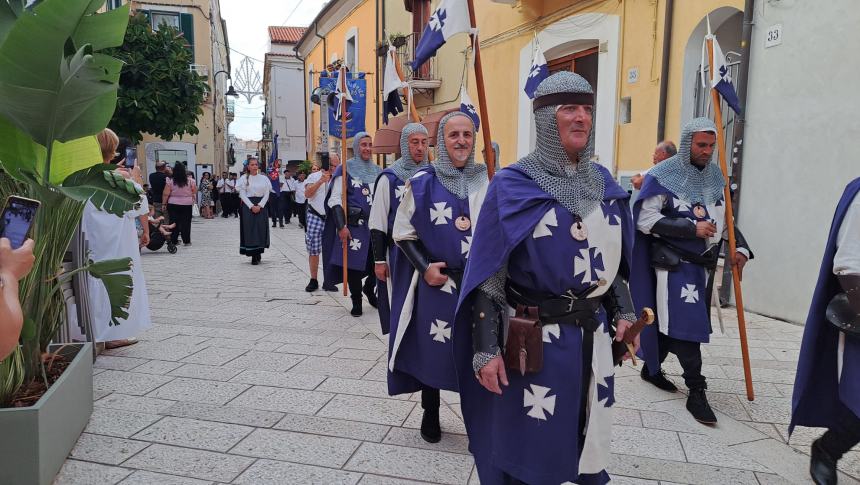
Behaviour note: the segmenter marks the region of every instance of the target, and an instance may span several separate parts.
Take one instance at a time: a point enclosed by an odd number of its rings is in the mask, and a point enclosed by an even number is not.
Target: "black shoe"
[[[233,218],[239,218],[239,215],[237,214],[233,216],[235,217]]]
[[[305,291],[308,292],[312,292],[318,289],[319,287],[318,281],[315,279],[310,279],[310,283],[306,286]]]
[[[821,444],[821,437],[812,443],[811,448],[810,474],[815,484],[820,485],[837,485],[837,461],[832,458],[824,449]]]
[[[337,287],[335,285],[325,286],[325,284],[322,288],[324,291],[333,292],[339,291]]]
[[[375,293],[375,288],[365,286],[363,289],[363,293],[367,298],[369,303],[373,308],[377,308],[378,304],[377,297]]]
[[[441,430],[439,416],[439,409],[425,409],[423,414],[420,432],[423,439],[429,443],[438,443],[441,439]]]
[[[284,226],[285,228],[284,223],[280,223],[280,228],[284,228]]]
[[[276,228],[277,227],[277,223],[273,222],[272,224],[272,228]]]
[[[707,400],[704,389],[700,388],[701,389],[691,389],[689,395],[686,405],[687,410],[691,413],[695,420],[703,424],[709,425],[713,425],[717,423],[717,419],[710,406]]]
[[[363,313],[362,305],[362,301],[360,297],[356,299],[354,297],[353,300],[353,306],[350,312],[351,316],[357,317],[361,316]]]
[[[640,375],[643,380],[652,384],[658,388],[665,391],[674,393],[678,391],[678,389],[671,381],[666,378],[663,370],[661,368],[656,374],[652,376],[643,361],[642,369]]]

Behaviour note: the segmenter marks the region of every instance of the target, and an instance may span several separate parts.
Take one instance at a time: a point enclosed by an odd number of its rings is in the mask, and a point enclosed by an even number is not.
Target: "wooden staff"
[[[348,176],[347,165],[347,125],[346,121],[347,115],[346,97],[342,94],[339,101],[339,105],[341,116],[341,157],[342,179],[341,184],[342,192],[341,197],[342,207],[344,214],[345,227],[348,227],[347,186],[347,180]],[[343,267],[343,295],[348,297],[348,241],[344,240],[342,243]],[[340,92],[347,93],[346,68],[342,65],[340,68],[340,77],[341,81]]]
[[[495,151],[493,150],[492,143],[484,84],[479,44],[475,34],[470,34],[474,48],[475,64],[475,74],[478,96],[482,135],[484,142],[484,157],[488,172],[488,177],[492,180],[495,170]],[[476,29],[476,21],[475,10],[473,0],[467,0],[470,22],[472,29]]]
[[[407,100],[408,107],[412,121],[416,123],[421,123],[421,117],[417,111],[414,104],[414,100],[412,100],[410,94],[411,88],[404,88],[404,94]],[[391,52],[388,53],[394,59],[396,71],[401,81],[405,79],[399,58]],[[433,151],[428,150],[427,156],[429,161],[434,161]]]
[[[727,169],[725,149],[725,135],[722,120],[719,92],[712,87],[711,92],[717,129],[719,160],[725,183],[724,191],[726,224],[728,229],[729,250],[726,262],[732,261],[736,252],[736,243],[734,229],[734,219],[732,202],[730,190],[730,182]],[[740,272],[736,265],[732,263],[732,273],[736,304],[744,374],[748,401],[754,401],[754,394],[744,312],[743,298],[741,285]],[[709,54],[709,63],[711,82],[713,80],[715,73],[712,36],[706,40]]]

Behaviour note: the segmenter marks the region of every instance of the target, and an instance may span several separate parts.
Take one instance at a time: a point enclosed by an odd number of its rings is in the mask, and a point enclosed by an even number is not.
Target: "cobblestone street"
[[[177,254],[144,251],[143,260],[155,326],[134,346],[103,352],[94,367],[95,406],[92,419],[57,479],[57,484],[330,484],[478,483],[455,393],[443,393],[442,423],[444,434],[440,444],[428,444],[419,437],[421,410],[418,395],[389,397],[386,384],[387,345],[381,336],[376,312],[366,304],[363,318],[350,317],[348,299],[337,293],[303,291],[308,279],[304,237],[295,220],[285,229],[271,229],[272,245],[258,267],[238,255],[238,219],[195,220],[192,229],[193,246],[180,248]],[[789,442],[786,430],[802,327],[752,314],[747,317],[757,401],[746,401],[734,309],[722,310],[726,333],[716,333],[703,352],[710,401],[718,412],[719,424],[712,429],[694,422],[685,409],[685,393],[667,394],[642,381],[630,363],[618,371],[610,473],[615,484],[764,484],[809,483],[807,449],[820,430],[798,429]],[[839,463],[845,474],[839,483],[856,484],[860,475],[860,451],[853,450]],[[664,368],[675,383],[682,384],[678,362],[672,359]]]

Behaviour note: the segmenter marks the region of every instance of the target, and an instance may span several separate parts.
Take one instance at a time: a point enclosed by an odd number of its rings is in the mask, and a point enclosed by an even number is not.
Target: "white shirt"
[[[308,197],[305,195],[307,201],[310,207],[319,214],[324,215],[325,213],[325,207],[324,203],[326,191],[326,184],[320,184],[319,187],[313,197]],[[319,171],[311,174],[305,181],[305,190],[312,185],[317,183],[323,175],[323,171]]]
[[[295,199],[298,204],[302,204],[306,202],[305,191],[308,184],[307,178],[305,181],[295,181],[296,185],[295,192]]]
[[[390,209],[390,188],[389,179],[386,175],[378,179],[369,217],[368,220],[368,227],[372,230],[378,230],[388,234],[388,217]]]
[[[270,191],[272,186],[269,178],[261,174],[250,176],[242,176],[237,182],[237,187],[241,200],[249,207],[255,205],[250,201],[249,197],[262,197],[262,200],[257,204],[261,207],[264,207],[268,200]]]
[[[298,181],[291,177],[287,179],[286,179],[284,184],[282,184],[282,190],[284,190],[284,186],[286,191],[293,192],[297,191],[298,185]]]
[[[833,269],[834,274],[840,275],[853,274],[860,274],[860,195],[856,196],[847,210],[837,235],[837,249],[834,256]]]
[[[235,187],[237,182],[234,180],[226,180],[222,179],[218,181],[216,186],[219,193],[232,193],[236,191]]]

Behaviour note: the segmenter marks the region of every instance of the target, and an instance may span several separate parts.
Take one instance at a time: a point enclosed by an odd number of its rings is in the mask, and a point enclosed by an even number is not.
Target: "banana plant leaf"
[[[100,163],[88,168],[74,173],[64,180],[63,185],[56,189],[68,197],[82,202],[91,201],[96,208],[121,217],[124,213],[133,208],[139,201],[143,190],[115,171],[113,166]]]
[[[96,49],[120,45],[128,20],[127,15],[113,14],[92,14],[101,2],[94,0],[45,0],[30,11],[23,12],[12,25],[0,48],[0,114],[22,131],[45,147],[55,140],[65,142],[96,133],[107,125],[113,113],[117,97],[116,91],[122,62],[112,57],[96,53]]]
[[[90,275],[101,280],[107,291],[111,309],[111,325],[119,325],[119,319],[126,319],[129,315],[127,311],[130,304],[133,290],[133,281],[130,272],[132,265],[131,258],[119,258],[96,262],[90,261],[86,268]]]

